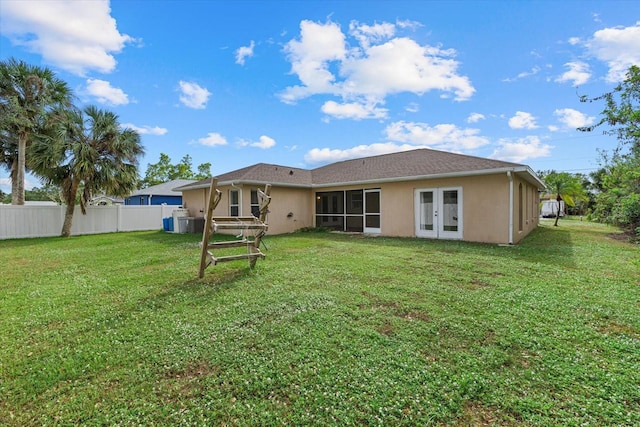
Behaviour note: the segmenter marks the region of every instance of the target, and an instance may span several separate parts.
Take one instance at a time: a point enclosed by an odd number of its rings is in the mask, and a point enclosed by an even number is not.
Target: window
[[[230,190],[229,193],[229,215],[232,216],[239,216],[239,191],[237,190]]]
[[[260,216],[260,208],[258,196],[258,190],[256,189],[252,189],[251,192],[251,212],[254,217],[259,218]]]
[[[518,226],[519,231],[523,231],[523,218],[524,214],[523,203],[523,190],[522,183],[519,184],[518,193]]]

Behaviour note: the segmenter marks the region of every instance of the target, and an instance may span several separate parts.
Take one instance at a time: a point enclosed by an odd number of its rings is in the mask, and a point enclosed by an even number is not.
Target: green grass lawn
[[[557,228],[548,220],[519,246],[507,247],[471,243],[310,233],[266,237],[267,258],[250,271],[246,262],[225,263],[207,269],[203,280],[198,280],[199,236],[144,232],[75,237],[0,241],[0,425],[341,425],[510,425],[571,426],[640,425],[640,247],[612,238],[613,228],[586,222],[562,220]]]

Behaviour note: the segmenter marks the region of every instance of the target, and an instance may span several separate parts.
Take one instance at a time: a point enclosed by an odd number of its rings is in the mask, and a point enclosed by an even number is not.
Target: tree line
[[[52,188],[57,190],[59,200],[67,206],[61,236],[70,236],[75,205],[79,205],[83,215],[92,196],[103,193],[111,196],[125,197],[141,186],[148,186],[176,178],[199,178],[209,174],[210,163],[201,164],[197,173],[191,172],[191,158],[187,155],[176,165],[171,165],[169,157],[162,153],[159,164],[151,165],[144,179],[140,179],[138,171],[139,161],[144,152],[139,134],[134,130],[122,127],[115,113],[90,105],[80,108],[73,104],[74,96],[68,84],[59,78],[49,68],[36,66],[11,58],[0,62],[0,164],[10,172],[11,186],[11,205],[23,205],[25,201],[25,174],[27,170],[41,180],[50,195]],[[4,198],[5,194],[0,194],[0,200]]]
[[[600,115],[600,119],[594,125],[577,128],[583,132],[592,132],[602,128],[603,134],[616,137],[619,145],[611,152],[600,151],[600,167],[588,176],[555,171],[539,172],[545,183],[549,195],[559,202],[563,201],[578,214],[587,213],[589,219],[616,225],[631,235],[634,240],[640,241],[640,67],[634,65],[628,69],[625,79],[611,91],[595,97],[581,96],[579,101],[585,103],[604,102],[605,106]]]

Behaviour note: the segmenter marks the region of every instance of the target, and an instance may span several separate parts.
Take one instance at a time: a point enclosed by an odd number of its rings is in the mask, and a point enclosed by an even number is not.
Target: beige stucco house
[[[278,165],[260,163],[220,175],[216,178],[223,197],[213,216],[249,215],[257,209],[257,188],[264,189],[265,184],[271,184],[271,202],[268,216],[269,234],[289,233],[305,227],[323,226],[346,232],[359,232],[377,235],[461,240],[502,244],[516,244],[538,226],[539,191],[545,187],[534,172],[526,165],[426,149],[414,150],[338,162],[310,170]],[[177,188],[183,195],[183,204],[191,216],[204,217],[211,178]]]

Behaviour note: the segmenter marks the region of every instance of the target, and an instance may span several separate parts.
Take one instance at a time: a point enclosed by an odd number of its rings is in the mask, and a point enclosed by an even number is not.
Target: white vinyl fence
[[[157,206],[134,206],[115,205],[111,206],[88,206],[86,215],[82,214],[79,205],[74,212],[71,235],[94,234],[125,231],[158,230],[163,228],[163,218],[171,217],[174,210],[180,208],[180,206],[161,205]],[[66,206],[24,206],[0,205],[0,239],[47,237],[60,235],[65,215]]]

